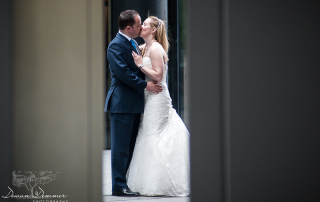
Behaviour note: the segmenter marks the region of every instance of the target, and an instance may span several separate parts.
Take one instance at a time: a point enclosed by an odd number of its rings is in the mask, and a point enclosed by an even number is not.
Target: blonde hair
[[[155,34],[155,39],[161,44],[165,51],[167,55],[167,60],[169,60],[168,57],[169,44],[168,39],[166,34],[166,30],[164,22],[160,19],[154,16],[149,16],[148,18],[152,19],[151,20],[150,26],[156,28],[157,28],[157,30]],[[145,48],[143,48],[142,54],[143,56],[145,52]]]

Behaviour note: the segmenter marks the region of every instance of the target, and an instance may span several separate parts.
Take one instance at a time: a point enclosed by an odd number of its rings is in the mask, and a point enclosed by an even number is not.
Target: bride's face
[[[141,32],[140,33],[140,37],[144,38],[152,34],[157,29],[153,27],[151,27],[152,20],[149,18],[147,18],[143,23]]]

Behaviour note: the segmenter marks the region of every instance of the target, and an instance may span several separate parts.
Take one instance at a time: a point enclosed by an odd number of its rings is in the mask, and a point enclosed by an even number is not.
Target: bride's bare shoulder
[[[164,52],[165,54],[165,52],[161,44],[157,42],[153,44],[150,48],[150,54],[151,52],[156,53],[161,53],[162,56]]]
[[[163,64],[164,57],[165,59],[166,57],[166,53],[163,48],[161,44],[157,43],[156,43],[150,47],[149,56],[151,59],[151,60],[159,62],[159,64]]]

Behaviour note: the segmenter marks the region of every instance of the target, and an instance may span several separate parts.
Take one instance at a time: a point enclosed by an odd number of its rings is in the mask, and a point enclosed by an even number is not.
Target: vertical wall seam
[[[93,184],[92,180],[93,180],[92,176],[93,168],[93,150],[92,143],[93,145],[92,136],[93,128],[92,124],[93,117],[92,102],[92,46],[92,40],[91,42],[92,34],[92,30],[91,23],[92,19],[91,4],[91,0],[86,0],[86,75],[87,87],[86,91],[87,109],[87,118],[86,116],[87,122],[87,201],[91,201],[92,199]]]
[[[230,80],[229,76],[230,72],[229,65],[229,0],[221,0],[220,5],[220,44],[221,78],[221,131],[222,139],[221,137],[222,171],[222,201],[227,202],[231,202],[231,177],[230,170],[231,172],[230,157]]]
[[[180,116],[180,48],[180,32],[179,27],[180,29],[179,16],[180,15],[179,8],[179,0],[177,0],[176,4],[177,8],[177,17],[176,15],[177,21],[177,28],[176,26],[177,34],[177,66],[177,111]]]

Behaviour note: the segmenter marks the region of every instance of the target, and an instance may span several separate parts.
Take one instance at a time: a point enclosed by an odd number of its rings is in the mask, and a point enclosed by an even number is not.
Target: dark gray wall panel
[[[320,142],[320,98],[319,94],[320,90],[319,80],[320,74],[320,34],[319,23],[320,16],[319,7],[315,1],[240,1],[230,0],[230,52],[231,144],[231,179],[232,201],[320,201],[320,196],[317,188],[320,180],[319,167],[320,152],[319,148]]]
[[[190,54],[190,85],[190,117],[191,151],[191,202],[199,201],[201,202],[208,201],[213,201],[217,202],[222,201],[221,174],[221,134],[220,87],[220,22],[219,1],[194,0],[189,2],[189,13],[188,17],[189,25],[189,45],[188,49]]]
[[[10,51],[10,5],[9,0],[1,0],[0,3],[0,72],[1,70],[0,77],[0,180],[0,196],[7,194],[9,191],[7,187],[11,184],[11,124],[11,85],[11,80]]]

